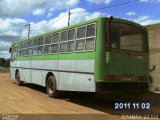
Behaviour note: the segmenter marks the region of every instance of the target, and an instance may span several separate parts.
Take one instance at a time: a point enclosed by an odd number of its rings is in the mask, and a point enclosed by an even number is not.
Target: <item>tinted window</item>
[[[23,48],[27,48],[28,46],[28,42],[24,42],[23,44]]]
[[[93,25],[88,25],[87,28],[87,37],[95,36],[95,24],[91,24]]]
[[[80,38],[85,38],[86,28],[86,26],[82,27],[79,27],[77,30],[77,36],[78,40]]]
[[[28,55],[32,55],[32,48],[29,48],[28,51]]]
[[[46,45],[44,49],[44,53],[47,54],[47,53],[51,53],[51,45]]]
[[[36,54],[42,54],[43,52],[43,46],[39,46],[38,49],[38,53]]]
[[[87,39],[86,40],[86,50],[93,50],[94,48],[94,39],[96,38],[89,38]]]
[[[32,47],[32,40],[29,40],[28,43],[28,47]]]
[[[50,44],[52,39],[52,35],[47,35],[49,36],[45,36],[45,44]]]
[[[38,47],[34,47],[33,50],[33,55],[37,55],[37,53]]]
[[[61,43],[60,46],[60,52],[67,52],[67,42],[63,42],[65,43]]]
[[[79,51],[83,51],[84,50],[85,40],[86,39],[81,39],[83,40],[77,40],[76,43],[76,50]]]
[[[68,44],[68,52],[70,52],[74,51],[74,44],[75,46],[74,41],[69,41]]]
[[[59,41],[59,33],[55,33],[57,34],[53,34],[53,41],[51,42],[56,43]]]
[[[34,39],[33,42],[33,46],[38,46],[39,44],[39,39],[37,38],[38,39]]]
[[[68,40],[74,40],[75,36],[75,29],[71,29],[73,30],[69,30],[68,35]]]
[[[21,49],[21,43],[18,44],[18,49]]]
[[[40,37],[42,38],[39,38],[39,45],[43,45],[44,43],[44,37]]]
[[[58,51],[58,44],[52,44],[51,47],[51,52],[53,53],[57,53]]]
[[[127,24],[118,22],[114,22],[112,23],[111,24],[111,38],[110,36],[111,43],[111,47],[115,49],[129,50],[133,51],[142,52],[146,52],[147,50],[146,42],[146,38],[145,31],[139,28],[132,25]]]
[[[24,56],[28,55],[28,49],[23,49],[23,54]]]
[[[67,41],[68,37],[67,39],[67,33],[69,32],[66,31],[64,32],[62,32],[61,35],[61,41]]]

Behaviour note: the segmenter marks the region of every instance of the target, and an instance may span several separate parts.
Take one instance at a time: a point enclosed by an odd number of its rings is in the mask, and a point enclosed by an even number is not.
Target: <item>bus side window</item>
[[[67,38],[68,34],[67,36],[68,32],[69,31],[65,31],[61,33],[61,43],[63,41],[67,41],[68,39]]]
[[[67,42],[62,42],[64,43],[60,43],[60,52],[66,52],[67,50]]]
[[[53,53],[57,53],[58,51],[58,44],[52,44],[51,47],[51,52]]]
[[[65,32],[61,32],[61,36],[60,47],[60,52],[67,52],[67,48],[68,38],[68,31],[63,31]]]
[[[33,55],[37,55],[38,47],[34,47],[33,50]]]
[[[92,25],[88,25],[87,28],[87,33],[86,37],[95,37],[95,24],[90,24]]]
[[[86,48],[84,49],[89,50],[93,50],[95,45],[95,37],[91,38],[87,38],[86,41]]]
[[[28,47],[32,47],[32,40],[29,40],[28,43]]]
[[[73,52],[74,51],[75,39],[75,29],[71,29],[73,30],[69,30],[68,33],[68,52]]]
[[[52,53],[51,52],[51,45],[46,45],[44,48],[44,54]]]
[[[38,46],[39,44],[39,39],[37,38],[33,40],[33,46]]]
[[[50,44],[52,39],[52,35],[49,35],[45,36],[45,44]]]
[[[32,55],[32,48],[29,48],[28,51],[28,55]]]
[[[77,32],[76,43],[76,51],[84,51],[85,45],[86,29],[86,26],[81,27],[77,28]]]
[[[23,44],[23,48],[27,48],[28,46],[28,42],[24,42]]]
[[[81,27],[77,28],[77,39],[84,38],[85,38],[86,32],[86,26]]]
[[[95,28],[95,24],[90,24],[92,25],[88,25],[87,28],[86,42],[85,50],[93,50],[95,46],[95,31],[96,33]]]
[[[55,33],[57,34],[53,34],[53,38],[52,43],[57,43],[59,40],[59,33]]]
[[[23,56],[29,55],[28,54],[28,50],[27,49],[23,49]]]
[[[43,45],[44,43],[44,37],[40,37],[39,40],[39,44],[37,45]]]
[[[43,46],[39,46],[38,49],[37,54],[40,55],[42,54],[43,50]]]
[[[58,51],[58,44],[60,36],[60,34],[58,33],[54,34],[53,35],[53,36],[51,48],[51,53],[57,53]]]

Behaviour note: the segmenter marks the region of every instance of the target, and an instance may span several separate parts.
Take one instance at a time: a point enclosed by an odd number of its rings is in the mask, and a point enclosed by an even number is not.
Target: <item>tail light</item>
[[[147,80],[147,76],[138,76],[134,78],[137,78],[135,79],[140,81]]]
[[[147,80],[147,76],[138,76],[138,80]]]
[[[106,78],[106,80],[120,80],[120,76],[112,75],[107,75]]]

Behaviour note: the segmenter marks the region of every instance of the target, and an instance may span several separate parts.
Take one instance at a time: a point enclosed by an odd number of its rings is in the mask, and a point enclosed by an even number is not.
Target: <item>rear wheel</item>
[[[17,71],[16,76],[16,81],[17,85],[22,86],[23,85],[23,81],[20,80],[20,73],[21,72]]]
[[[47,82],[47,86],[46,87],[48,96],[53,97],[55,98],[60,96],[60,91],[57,90],[57,86],[55,77],[54,76],[50,76],[49,78],[48,76]]]

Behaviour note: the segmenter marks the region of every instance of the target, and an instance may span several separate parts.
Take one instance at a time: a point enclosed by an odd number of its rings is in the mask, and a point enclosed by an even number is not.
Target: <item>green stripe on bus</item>
[[[70,53],[56,54],[41,55],[31,56],[29,56],[17,57],[16,60],[82,60],[91,59],[95,59],[95,52],[81,52],[77,53]]]

